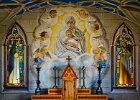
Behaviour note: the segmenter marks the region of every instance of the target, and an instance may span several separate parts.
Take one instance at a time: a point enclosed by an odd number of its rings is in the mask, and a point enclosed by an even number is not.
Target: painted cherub
[[[50,53],[48,51],[46,46],[43,46],[41,49],[39,48],[34,52],[34,54],[33,54],[33,58],[41,58],[41,59],[44,59],[46,55],[47,57],[51,58],[51,56]],[[39,49],[40,49],[40,50]]]
[[[78,12],[79,16],[84,19],[88,17],[88,13],[84,10],[83,9],[75,11]]]
[[[94,61],[94,65],[97,67],[99,67],[99,64],[104,64],[105,62],[104,54],[105,50],[106,49],[102,46],[99,46],[93,50],[94,57],[93,55]]]
[[[101,26],[99,22],[95,21],[89,21],[88,24],[88,30],[90,34],[91,32],[91,36],[94,37],[99,37],[103,35],[103,31]]]
[[[50,17],[52,18],[56,18],[57,14],[57,11],[55,10],[51,10],[49,13]]]
[[[95,23],[91,25],[92,27],[92,31],[95,33],[97,33],[99,29],[100,28],[98,23]]]

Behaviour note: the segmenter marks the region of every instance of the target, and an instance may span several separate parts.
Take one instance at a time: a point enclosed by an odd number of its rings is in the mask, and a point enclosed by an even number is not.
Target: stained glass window
[[[27,80],[26,75],[27,77],[26,68],[26,64],[27,62],[25,58],[26,58],[26,42],[23,30],[19,27],[20,26],[16,24],[12,29],[10,33],[9,35],[8,33],[5,43],[5,61],[6,59],[5,66],[5,87],[26,87],[27,85]]]
[[[132,33],[128,28],[127,26],[123,24],[118,30],[115,36],[114,46],[115,60],[115,82],[114,80],[115,84],[113,84],[117,87],[131,87],[135,86],[135,66],[134,62],[135,56],[134,58],[135,54],[134,54],[135,49],[135,45],[134,38]]]

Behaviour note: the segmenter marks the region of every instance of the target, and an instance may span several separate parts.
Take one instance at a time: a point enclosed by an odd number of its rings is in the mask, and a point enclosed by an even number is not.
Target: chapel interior
[[[140,0],[0,0],[0,72],[0,100],[140,100]]]

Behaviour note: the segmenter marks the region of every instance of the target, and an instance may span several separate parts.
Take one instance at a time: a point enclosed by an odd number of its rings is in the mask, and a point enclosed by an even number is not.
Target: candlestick
[[[54,72],[54,84],[53,88],[57,88],[56,81],[57,78],[56,73],[57,67],[56,66],[53,68]]]
[[[81,88],[86,88],[85,83],[85,74],[84,76],[85,72],[85,69],[87,69],[83,66],[81,70],[83,71],[83,76],[82,78],[83,82],[83,86],[82,84]]]
[[[35,91],[35,94],[41,94],[41,92],[40,83],[41,83],[39,78],[40,76],[40,70],[41,66],[40,68],[38,64],[36,68],[37,72],[37,82],[36,80],[37,87]]]
[[[96,90],[96,94],[100,93],[103,94],[103,89],[102,91],[101,83],[102,83],[100,78],[101,74],[102,65],[100,63],[98,68],[97,66],[99,74],[98,80],[97,84],[98,82],[98,86]]]

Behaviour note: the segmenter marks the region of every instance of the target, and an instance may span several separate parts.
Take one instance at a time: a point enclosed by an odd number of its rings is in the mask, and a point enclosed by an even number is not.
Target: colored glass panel
[[[133,59],[134,54],[132,53],[134,53],[133,46],[134,46],[131,34],[130,35],[129,31],[127,27],[124,27],[122,31],[122,35],[121,33],[117,38],[116,41],[115,45],[116,43],[116,70],[115,75],[116,77],[115,82],[116,86],[121,87],[130,87],[134,85],[134,74]]]
[[[15,87],[21,87],[25,85],[24,82],[24,67],[23,63],[24,59],[24,51],[23,42],[24,44],[22,36],[21,37],[16,27],[15,26],[12,32],[8,37],[7,40],[8,38],[7,43],[7,61],[6,76],[6,86],[12,87],[15,86],[13,87],[17,86]]]

